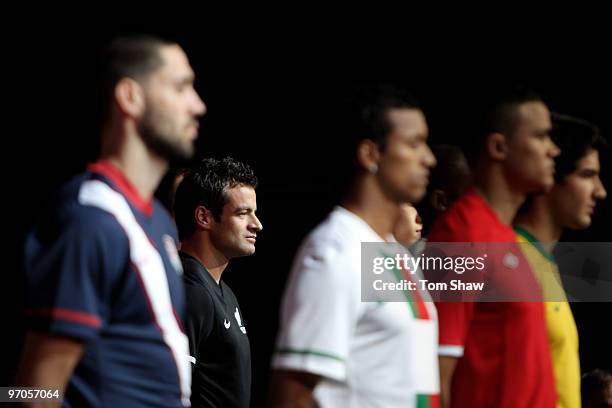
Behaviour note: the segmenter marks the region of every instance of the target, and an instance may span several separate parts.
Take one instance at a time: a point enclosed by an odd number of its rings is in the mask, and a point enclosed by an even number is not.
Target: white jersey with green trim
[[[355,214],[341,207],[336,207],[324,221],[308,235],[296,255],[282,303],[280,328],[272,364],[274,368],[296,370],[319,375],[323,378],[316,387],[314,394],[318,407],[383,407],[387,408],[428,407],[430,396],[436,397],[439,393],[437,350],[438,339],[437,320],[434,304],[420,300],[411,302],[361,302],[361,242],[385,242],[368,224]]]

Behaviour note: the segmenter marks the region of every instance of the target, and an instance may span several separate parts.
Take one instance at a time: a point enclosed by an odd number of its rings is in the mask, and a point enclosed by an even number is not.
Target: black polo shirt
[[[191,402],[193,408],[208,407],[249,407],[251,387],[251,369],[250,346],[244,321],[235,295],[222,279],[218,285],[205,267],[195,258],[181,251],[180,255],[184,270],[187,311],[187,320],[186,329],[189,341],[191,360],[193,369]]]

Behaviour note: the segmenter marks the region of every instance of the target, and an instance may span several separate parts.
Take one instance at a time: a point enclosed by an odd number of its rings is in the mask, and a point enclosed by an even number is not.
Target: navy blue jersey
[[[90,166],[87,172],[73,179],[62,188],[39,224],[26,240],[25,263],[28,290],[26,314],[29,328],[83,340],[85,345],[84,353],[71,378],[65,394],[65,407],[180,407],[189,404],[191,372],[188,360],[188,344],[182,324],[185,311],[181,264],[176,248],[177,236],[175,227],[167,211],[155,200],[146,203],[118,170],[106,162],[99,162]]]

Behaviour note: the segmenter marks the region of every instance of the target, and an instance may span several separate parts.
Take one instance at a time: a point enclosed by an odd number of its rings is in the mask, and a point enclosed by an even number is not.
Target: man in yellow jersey
[[[562,115],[557,115],[553,139],[561,150],[561,154],[555,158],[556,170],[554,187],[550,192],[533,196],[524,205],[514,221],[519,242],[531,243],[521,246],[542,286],[545,303],[546,323],[553,363],[557,396],[557,407],[568,408],[580,407],[580,367],[578,351],[578,336],[575,322],[571,310],[564,293],[557,266],[551,252],[554,246],[559,240],[564,229],[583,229],[589,227],[596,203],[606,197],[606,191],[599,177],[600,170],[599,151],[607,145],[596,127],[585,121]]]

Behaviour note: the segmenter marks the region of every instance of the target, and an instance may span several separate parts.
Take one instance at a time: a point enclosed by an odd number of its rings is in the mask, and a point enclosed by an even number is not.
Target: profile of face
[[[612,382],[607,382],[606,384],[602,384],[600,387],[591,389],[583,396],[583,408],[612,408]]]
[[[411,245],[418,241],[421,237],[423,226],[422,221],[415,207],[407,203],[401,205],[398,217],[395,223],[393,234],[396,240],[404,244]]]
[[[420,109],[406,108],[396,108],[389,111],[388,116],[391,126],[391,130],[387,136],[385,149],[379,149],[377,177],[383,191],[396,202],[401,203],[410,202],[415,203],[421,200],[425,194],[428,183],[430,168],[436,165],[436,160],[427,143],[428,133],[428,127],[423,113]]]
[[[521,104],[517,109],[517,122],[514,134],[506,138],[507,150],[503,168],[508,180],[518,188],[526,193],[547,191],[551,189],[554,184],[554,158],[560,154],[559,148],[555,145],[550,136],[552,125],[549,110],[543,102],[534,101]]]
[[[565,228],[572,229],[583,229],[590,226],[597,201],[605,199],[607,194],[606,190],[601,181],[600,176],[600,169],[599,152],[594,149],[589,149],[584,156],[577,161],[575,170],[571,173],[564,177],[562,181],[555,184],[549,195],[552,209],[557,222]]]
[[[471,185],[472,181],[472,172],[468,163],[464,155],[458,148],[450,150],[446,149],[442,151],[442,147],[438,147],[435,152],[437,163],[436,167],[432,172],[432,179],[437,180],[437,183],[429,185],[427,196],[427,205],[437,213],[443,213],[449,208],[451,204],[464,194]]]
[[[256,191],[250,186],[239,185],[225,190],[226,203],[223,208],[219,221],[212,219],[209,233],[210,239],[215,248],[223,254],[228,259],[244,256],[251,255],[255,252],[255,246],[257,235],[263,228],[261,223],[256,215],[257,206],[256,201]]]
[[[206,107],[194,88],[194,73],[184,52],[178,45],[170,45],[159,48],[159,53],[164,63],[159,68],[144,79],[141,84],[144,93],[145,105],[144,111],[138,125],[138,130],[145,143],[151,150],[164,159],[173,162],[180,162],[190,159],[195,152],[194,142],[198,135],[199,119],[206,111]]]

